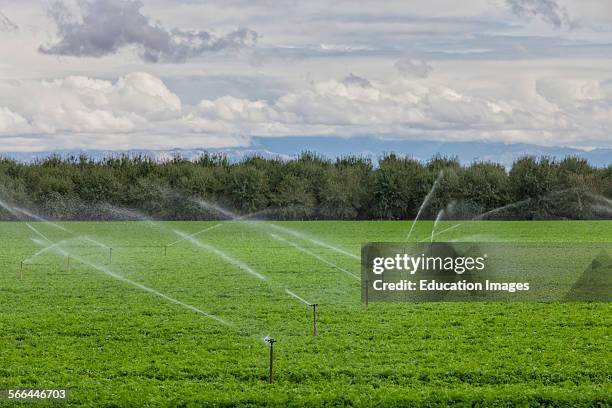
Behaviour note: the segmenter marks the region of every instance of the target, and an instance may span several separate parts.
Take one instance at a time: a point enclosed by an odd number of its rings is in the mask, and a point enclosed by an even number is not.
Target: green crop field
[[[365,242],[406,240],[409,222],[78,222],[60,223],[62,229],[43,223],[0,223],[0,387],[68,388],[68,404],[98,406],[167,405],[171,406],[246,405],[312,406],[327,405],[389,406],[423,405],[508,406],[610,406],[612,402],[612,307],[607,303],[377,303],[365,307],[360,302],[360,245]],[[612,221],[467,222],[439,222],[435,239],[493,242],[612,242]],[[275,338],[275,383],[268,384],[268,347],[262,338],[269,335]],[[418,222],[410,240],[430,239],[432,222]],[[318,305],[318,337],[312,336],[312,308],[286,291]],[[208,227],[214,228],[175,244],[167,245]]]

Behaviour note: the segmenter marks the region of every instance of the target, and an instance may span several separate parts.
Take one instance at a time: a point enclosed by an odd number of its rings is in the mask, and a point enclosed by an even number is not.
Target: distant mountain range
[[[21,152],[10,152],[0,153],[1,157],[7,157],[23,162],[29,162],[55,154],[63,157],[84,154],[94,159],[98,159],[125,154],[132,156],[145,155],[159,161],[178,156],[191,160],[195,159],[206,152],[224,154],[232,161],[238,161],[246,157],[257,155],[269,158],[291,159],[306,151],[314,152],[328,158],[333,158],[349,155],[357,155],[371,158],[375,163],[384,153],[394,153],[425,161],[437,154],[446,156],[457,157],[462,164],[468,164],[475,161],[497,162],[509,168],[517,158],[527,155],[547,156],[559,159],[568,156],[576,156],[586,159],[594,166],[604,167],[612,164],[612,149],[601,148],[588,151],[574,148],[560,147],[548,147],[530,144],[510,144],[487,142],[442,142],[427,140],[387,140],[364,136],[348,138],[327,137],[262,137],[254,138],[250,146],[235,148],[209,148],[156,150],[150,149],[115,150],[63,150],[27,153]]]

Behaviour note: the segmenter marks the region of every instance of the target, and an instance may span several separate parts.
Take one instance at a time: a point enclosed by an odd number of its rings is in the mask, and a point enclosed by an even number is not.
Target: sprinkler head
[[[267,336],[263,340],[271,345],[275,343],[277,341],[274,338]]]
[[[316,303],[312,303],[314,304],[311,304],[308,306],[315,307],[319,305]]]

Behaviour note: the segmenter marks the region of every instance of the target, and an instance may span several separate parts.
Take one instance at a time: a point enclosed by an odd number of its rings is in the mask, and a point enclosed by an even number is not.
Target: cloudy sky
[[[524,142],[551,146],[612,147],[612,3],[608,0],[457,0],[400,1],[180,0],[170,1],[90,0],[66,1],[0,0],[0,151],[33,151],[74,148],[93,149],[228,147],[248,145],[252,136],[336,136],[371,135],[379,138]]]

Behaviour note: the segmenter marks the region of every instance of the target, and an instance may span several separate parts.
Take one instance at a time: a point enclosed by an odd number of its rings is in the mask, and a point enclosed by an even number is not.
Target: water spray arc
[[[219,227],[223,225],[224,224],[219,223],[214,225],[203,229],[191,234],[187,234],[183,236],[181,231],[181,238],[177,240],[167,244],[164,246],[165,250],[164,254],[165,256],[167,252],[167,248],[175,245],[186,240],[189,240],[190,238],[194,238],[199,235],[203,233],[214,229]]]
[[[72,233],[68,229],[60,225],[46,219],[26,210],[18,207],[13,207],[14,209],[23,214],[40,222],[42,222],[53,227],[62,231]]]
[[[531,202],[531,198],[528,198],[523,200],[508,204],[488,211],[478,215],[472,218],[472,220],[481,220],[485,219],[489,216],[503,211],[509,209],[515,208],[527,203]]]
[[[234,258],[222,251],[212,246],[194,238],[183,232],[179,230],[173,230],[176,234],[182,237],[190,242],[194,245],[201,248],[213,253],[223,259],[227,262],[237,267],[241,270],[263,281],[268,281],[267,277],[266,277],[247,265],[245,263]]]
[[[440,182],[443,177],[443,171],[440,171],[437,178],[434,182],[432,187],[428,194],[425,197],[420,207],[419,208],[416,216],[412,223],[411,227],[407,235],[405,240],[408,241],[411,236],[416,223],[420,217],[423,210],[429,203]]]
[[[25,216],[44,223],[66,232],[70,232],[66,228],[60,225],[43,218],[29,211],[19,207],[9,205],[9,204],[2,200],[0,200],[0,207],[2,207],[18,219],[22,219],[24,215]]]
[[[313,336],[317,336],[317,308],[318,304],[316,303],[311,303],[289,290],[285,288],[285,292],[291,296],[297,299],[308,306],[313,308]]]
[[[285,289],[285,292],[291,296],[297,299],[303,303],[309,306],[312,304],[301,297],[294,293],[288,289]]]
[[[203,199],[190,197],[190,200],[205,209],[222,215],[227,219],[232,220],[239,218],[239,215],[231,211],[216,204]]]
[[[292,229],[287,228],[276,224],[268,224],[273,228],[291,235],[304,240],[309,241],[315,245],[329,249],[354,259],[362,259],[356,255],[346,251],[342,249],[316,239],[311,238],[307,236]]]
[[[20,214],[11,206],[9,205],[5,202],[1,200],[0,201],[0,207],[4,208],[7,211],[15,217],[19,219],[21,218]]]
[[[417,243],[421,243],[431,239],[436,237],[461,226],[462,225],[460,222],[449,227],[435,233],[434,232],[430,238],[428,238],[422,239],[417,241]]]
[[[437,215],[433,224],[431,232],[430,242],[433,243],[433,240],[435,236],[435,232],[437,225],[442,218],[445,213],[445,211],[444,210],[440,210]]]
[[[52,241],[43,234],[37,229],[32,226],[31,224],[26,222],[26,224],[25,225],[36,234],[51,244],[53,244]]]
[[[358,276],[343,268],[335,264],[304,248],[273,233],[268,233],[271,237],[292,247],[320,261],[334,268],[339,270],[357,280],[359,280]]]
[[[42,255],[47,252],[51,251],[55,248],[59,246],[67,244],[73,240],[62,240],[47,246],[41,249],[28,258],[23,260],[24,263],[30,263],[36,258]],[[79,240],[80,237],[75,238]]]

